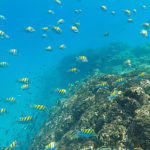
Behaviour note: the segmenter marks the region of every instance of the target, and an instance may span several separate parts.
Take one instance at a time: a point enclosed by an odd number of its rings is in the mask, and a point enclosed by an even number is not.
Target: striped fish
[[[51,144],[46,145],[44,150],[54,150],[56,146],[56,143],[54,142],[49,143]]]
[[[108,98],[110,100],[111,100],[118,96],[118,91],[114,90]]]
[[[77,137],[90,138],[95,139],[93,140],[97,139],[97,135],[95,133],[93,129],[81,129],[83,130],[78,131],[80,130],[75,130],[75,132],[77,136]]]
[[[124,78],[120,78],[114,82],[114,84],[119,85],[126,83],[126,80]]]
[[[96,85],[96,88],[102,88],[103,89],[108,87],[108,84],[106,82],[102,82],[102,83]]]
[[[146,74],[146,72],[144,72],[140,73],[137,77],[137,79],[141,79],[145,78]]]
[[[32,121],[33,119],[33,117],[31,116],[27,116],[23,117],[20,117],[18,121],[18,122],[23,123],[27,123]]]

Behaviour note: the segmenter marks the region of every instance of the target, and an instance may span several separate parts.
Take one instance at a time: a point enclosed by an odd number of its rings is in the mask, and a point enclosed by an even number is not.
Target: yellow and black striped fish
[[[66,92],[66,90],[65,89],[61,89],[57,88],[57,92],[60,93],[65,94]]]
[[[25,78],[20,78],[18,81],[22,83],[29,83],[30,81],[28,77],[23,77]]]
[[[16,101],[15,97],[8,97],[4,100],[11,103],[15,103]]]
[[[137,77],[137,79],[141,79],[145,78],[146,74],[146,72],[141,72]]]
[[[67,71],[69,72],[75,72],[76,73],[80,71],[76,68],[72,68]]]
[[[7,113],[7,112],[6,108],[1,108],[0,110],[0,114],[2,114]]]
[[[107,88],[108,86],[107,82],[103,82],[101,83],[96,85],[97,88]]]
[[[118,85],[126,83],[126,80],[124,78],[120,78],[118,79],[114,82],[116,85]]]
[[[11,147],[11,149],[15,147],[16,147],[16,146],[18,142],[16,140],[12,142],[9,146],[10,149]]]
[[[18,50],[16,49],[11,49],[10,48],[9,53],[13,55],[18,55]]]
[[[8,65],[8,63],[4,61],[2,62],[0,62],[0,67],[7,67]]]
[[[108,98],[110,100],[111,100],[118,96],[118,91],[116,90],[114,90]]]
[[[45,110],[47,108],[43,105],[39,105],[35,104],[36,105],[32,105],[31,108],[34,108],[38,110]]]
[[[75,131],[75,132],[78,137],[89,138],[97,139],[97,135],[95,133],[93,129],[81,129],[80,131],[76,130]]]
[[[29,88],[29,84],[23,84],[21,87],[22,90],[25,90]]]
[[[27,116],[23,117],[20,117],[18,121],[19,122],[26,123],[24,122],[29,122],[33,120],[33,117],[31,116]]]
[[[52,150],[56,147],[56,143],[54,142],[49,143],[51,144],[46,145],[44,150]]]

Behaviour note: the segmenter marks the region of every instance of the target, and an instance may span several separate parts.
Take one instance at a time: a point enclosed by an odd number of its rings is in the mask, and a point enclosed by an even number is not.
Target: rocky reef
[[[29,146],[27,150],[44,150],[46,145],[52,142],[56,142],[56,150],[150,150],[150,102],[149,104],[150,96],[150,77],[148,73],[142,78],[138,78],[139,71],[137,72],[133,72],[119,75],[95,73],[94,75],[88,76],[83,80],[75,82],[74,84],[70,84],[68,90],[69,96],[58,101],[56,105],[50,108],[50,114],[49,118],[43,125]],[[93,129],[97,136],[97,140],[93,140],[92,138],[74,137],[74,130],[80,130],[82,129]],[[106,81],[109,87],[103,88],[97,88],[97,84],[101,83]],[[108,98],[114,90],[118,91],[118,95],[112,99]],[[120,78],[124,78],[126,82],[119,84],[115,84],[116,80]]]

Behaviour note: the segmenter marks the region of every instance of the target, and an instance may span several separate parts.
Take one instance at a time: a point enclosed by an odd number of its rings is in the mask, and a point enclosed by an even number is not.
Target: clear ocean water
[[[54,0],[21,0],[23,1],[15,0],[0,0],[0,15],[4,15],[6,19],[0,19],[0,29],[10,36],[8,39],[0,39],[0,62],[8,61],[8,67],[0,67],[0,108],[6,108],[9,113],[0,115],[0,147],[6,147],[16,140],[18,141],[18,146],[15,148],[21,150],[26,150],[33,137],[39,130],[43,123],[49,116],[43,112],[39,112],[28,107],[35,104],[45,105],[48,109],[55,104],[57,100],[61,98],[55,91],[56,88],[65,88],[70,81],[58,73],[51,73],[58,71],[62,72],[71,68],[67,68],[63,65],[64,61],[69,64],[70,62],[63,58],[72,58],[72,55],[77,56],[76,54],[88,49],[94,49],[109,45],[111,43],[122,42],[132,47],[149,42],[149,38],[144,37],[140,33],[143,28],[142,24],[150,21],[150,3],[146,0],[141,1],[135,0],[90,0],[63,0],[61,5],[57,4]],[[34,116],[37,120],[29,124],[21,124],[16,121],[22,116],[28,116],[30,115]],[[17,82],[17,80],[24,77],[28,77],[31,82],[28,90],[21,90],[21,84]],[[74,33],[69,27],[76,22],[80,22],[79,33]],[[8,97],[16,97],[16,104],[9,104],[3,100]],[[51,29],[52,24],[61,27],[62,33],[58,34]],[[76,75],[70,75],[71,82],[81,79],[80,74]],[[131,10],[136,9],[136,13],[132,13],[131,17],[127,16],[124,11],[127,9]],[[9,53],[9,49],[17,49],[19,52],[18,56],[14,56]],[[35,31],[32,33],[27,33],[24,29],[29,26],[34,27]],[[48,32],[44,32],[40,29],[43,27],[48,27],[50,28]],[[53,47],[53,51],[46,51],[45,48],[50,45]],[[64,86],[59,87],[59,81],[65,79]],[[63,50],[59,49],[59,45],[65,44],[66,48]],[[62,18],[65,22],[62,24],[57,24],[57,21]],[[100,7],[103,5],[107,6],[107,11],[103,11]],[[73,11],[76,9],[82,9],[82,12],[78,14]],[[55,14],[48,14],[49,9],[53,10]],[[128,18],[132,18],[134,22],[130,23],[127,20]],[[47,38],[43,38],[42,34],[47,34]],[[143,9],[142,5],[146,5],[147,9]],[[116,15],[112,15],[111,11],[115,11]],[[109,36],[105,37],[104,34],[108,32]],[[56,66],[62,66],[62,68]]]

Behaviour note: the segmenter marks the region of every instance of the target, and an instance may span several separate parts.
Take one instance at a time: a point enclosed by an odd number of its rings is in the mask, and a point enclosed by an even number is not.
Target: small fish
[[[145,78],[146,74],[146,72],[144,72],[140,73],[137,77],[137,79],[141,79]]]
[[[133,9],[133,12],[136,13],[138,11],[135,9]]]
[[[124,13],[128,15],[126,16],[131,16],[131,11],[127,9],[123,11],[126,12]]]
[[[77,59],[75,60],[83,62],[88,62],[88,60],[86,56],[80,56],[75,58]]]
[[[16,140],[12,142],[9,146],[9,148],[14,149],[18,143]]]
[[[118,96],[118,91],[114,90],[108,98],[110,100],[111,100]]]
[[[75,33],[78,33],[79,32],[77,26],[71,26],[71,30]]]
[[[49,143],[51,144],[46,145],[44,150],[52,150],[56,147],[56,143],[54,142]]]
[[[0,108],[0,116],[2,114],[6,114],[8,111],[7,112],[6,108]]]
[[[41,30],[45,32],[49,31],[49,28],[47,27],[42,27]]]
[[[50,46],[48,46],[44,49],[47,51],[51,51],[52,49],[52,47]]]
[[[143,25],[145,28],[149,28],[150,27],[149,23],[143,23]]]
[[[22,90],[25,90],[29,88],[29,84],[23,84],[21,87]]]
[[[143,29],[142,31],[141,29],[140,35],[141,33],[144,37],[148,37],[148,31]]]
[[[130,18],[127,20],[129,23],[133,22],[133,20],[134,19]]]
[[[111,11],[111,14],[114,15],[117,13],[115,11]]]
[[[18,50],[16,49],[11,49],[10,48],[9,53],[13,55],[18,55]]]
[[[5,100],[6,101],[12,104],[16,103],[16,101],[15,97],[9,97],[5,98]]]
[[[72,68],[67,71],[69,72],[75,72],[76,73],[80,71],[76,68]]]
[[[33,27],[29,26],[24,29],[27,33],[28,32],[31,33],[35,31],[35,29]]]
[[[57,26],[52,26],[52,28],[56,33],[61,34],[62,32],[61,28]]]
[[[81,129],[83,130],[78,131],[80,130],[75,130],[75,132],[78,137],[89,138],[97,139],[97,135],[95,133],[93,129]]]
[[[105,37],[109,36],[109,32],[105,32],[107,33],[104,33],[104,37]]]
[[[101,8],[103,11],[107,11],[107,7],[104,5],[102,5]]]
[[[131,60],[126,60],[124,63],[125,65],[130,66],[131,66]]]
[[[6,39],[10,37],[4,32],[5,31],[0,30],[0,39]]]
[[[45,38],[48,36],[46,34],[42,34],[42,37]]]
[[[145,9],[146,9],[146,5],[142,5],[142,8]]]
[[[60,0],[55,0],[56,3],[60,5],[62,4]]]
[[[121,78],[117,79],[114,83],[115,85],[119,85],[123,84],[127,82],[124,78]]]
[[[77,13],[77,14],[82,12],[82,9],[75,9],[74,12]]]
[[[49,15],[50,14],[54,14],[53,10],[48,10]]]
[[[66,49],[66,48],[65,44],[61,44],[59,47],[59,49]]]
[[[26,116],[24,117],[20,117],[18,121],[18,122],[23,123],[30,122],[34,119],[33,118],[32,116]]]
[[[60,19],[56,22],[59,24],[65,23],[64,22],[64,20],[62,19]]]
[[[79,22],[75,22],[74,25],[75,26],[78,28],[79,26],[80,28],[80,23]]]
[[[46,109],[47,108],[43,105],[38,105],[34,104],[36,105],[31,105],[30,108],[34,108],[38,110],[42,110],[42,111]]]
[[[65,94],[66,93],[66,89],[61,89],[57,88],[57,92],[60,93]]]
[[[28,77],[22,77],[24,78],[20,78],[18,81],[18,82],[23,83],[30,83],[30,81]]]
[[[0,15],[0,19],[2,20],[6,20],[5,16],[4,15]]]
[[[4,68],[2,67],[8,67],[8,63],[6,62],[0,62],[0,67]]]
[[[108,86],[107,82],[103,82],[101,83],[96,85],[96,88],[102,88],[103,89],[108,87]]]

